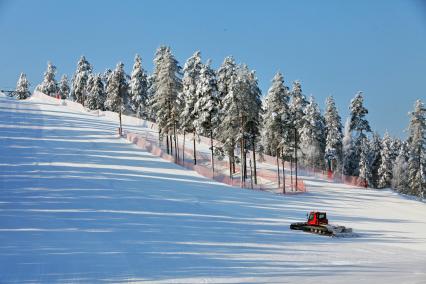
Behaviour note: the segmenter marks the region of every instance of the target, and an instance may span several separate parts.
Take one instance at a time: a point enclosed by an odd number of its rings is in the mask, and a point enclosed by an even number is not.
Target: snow
[[[193,172],[158,158],[115,136],[118,123],[111,113],[86,112],[75,103],[60,104],[56,99],[36,94],[29,100],[19,101],[0,96],[0,283],[83,283],[106,282],[192,283],[365,283],[426,283],[426,204],[405,198],[389,190],[363,190],[312,178],[304,177],[309,193],[283,196],[271,193],[234,188],[208,180]],[[288,230],[290,223],[304,220],[309,210],[326,210],[331,223],[352,227],[359,237],[355,238],[332,238]],[[124,129],[130,128],[125,119]]]

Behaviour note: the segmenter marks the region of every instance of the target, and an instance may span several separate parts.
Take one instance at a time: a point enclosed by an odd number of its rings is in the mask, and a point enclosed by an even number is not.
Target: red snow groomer
[[[307,232],[323,235],[337,237],[341,237],[354,236],[351,228],[347,228],[343,226],[330,225],[325,212],[320,212],[312,211],[309,215],[307,222],[303,222],[293,223],[290,225],[290,229],[295,230],[301,230]]]

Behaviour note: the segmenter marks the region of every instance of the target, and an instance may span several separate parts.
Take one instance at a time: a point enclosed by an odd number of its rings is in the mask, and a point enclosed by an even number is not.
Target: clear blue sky
[[[13,88],[21,71],[26,72],[33,87],[40,82],[48,60],[52,61],[58,68],[57,79],[64,73],[72,77],[78,58],[84,54],[97,72],[114,67],[118,61],[123,61],[129,73],[136,52],[142,56],[144,66],[150,73],[155,49],[162,44],[170,45],[181,66],[195,50],[201,50],[203,59],[212,58],[214,67],[220,65],[226,55],[233,55],[238,62],[245,63],[257,72],[261,89],[266,93],[274,73],[279,70],[283,73],[286,82],[290,87],[293,80],[301,80],[304,93],[315,97],[323,110],[325,98],[329,95],[335,96],[343,121],[348,114],[348,103],[358,89],[364,91],[366,106],[369,110],[368,118],[373,129],[383,134],[386,129],[393,135],[405,137],[404,130],[408,123],[407,113],[412,109],[415,99],[420,98],[426,101],[426,1],[417,0],[353,1],[183,1],[13,1],[0,0],[0,88]]]

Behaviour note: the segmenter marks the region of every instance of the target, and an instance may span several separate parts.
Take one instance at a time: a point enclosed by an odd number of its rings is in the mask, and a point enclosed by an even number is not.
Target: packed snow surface
[[[400,196],[390,191],[365,190],[305,177],[308,193],[284,196],[273,193],[238,189],[207,180],[195,173],[160,159],[115,136],[117,124],[108,117],[60,104],[55,100],[36,95],[23,102],[0,96],[0,283],[93,283],[97,282],[208,283],[426,283],[426,204]],[[351,227],[359,236],[355,238],[332,238],[289,230],[290,223],[304,220],[309,210],[325,210],[331,223]]]

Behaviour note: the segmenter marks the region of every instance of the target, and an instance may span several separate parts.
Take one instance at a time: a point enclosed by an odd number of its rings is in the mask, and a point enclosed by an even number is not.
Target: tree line
[[[177,134],[192,134],[194,163],[197,164],[196,149],[196,140],[200,135],[211,139],[211,157],[228,158],[230,177],[236,172],[236,164],[240,164],[242,181],[247,177],[247,153],[251,152],[254,169],[254,179],[257,184],[256,167],[256,155],[268,154],[277,158],[277,166],[285,161],[349,176],[359,176],[369,187],[378,188],[390,187],[399,192],[424,198],[426,191],[426,108],[421,100],[416,100],[413,111],[409,113],[408,139],[391,138],[386,132],[382,138],[372,130],[366,117],[368,113],[362,92],[357,92],[349,105],[350,114],[344,126],[332,95],[326,99],[324,114],[313,96],[307,97],[303,94],[301,82],[293,81],[290,88],[286,85],[282,74],[278,72],[273,78],[266,96],[262,95],[255,72],[246,65],[237,63],[232,56],[226,57],[217,70],[212,68],[210,60],[203,62],[199,50],[189,57],[182,68],[169,47],[161,46],[155,52],[153,73],[149,74],[143,69],[140,55],[136,55],[130,75],[126,74],[123,63],[119,62],[114,70],[107,69],[102,74],[94,73],[91,65],[84,56],[80,58],[70,86],[67,76],[63,75],[58,83],[55,78],[57,68],[49,62],[43,80],[35,89],[45,94],[75,101],[92,110],[107,110],[119,113],[119,129],[122,130],[121,113],[132,115],[157,123],[161,141],[165,140],[167,152],[178,158]],[[28,96],[29,83],[25,75],[21,73],[15,93],[20,100]]]

